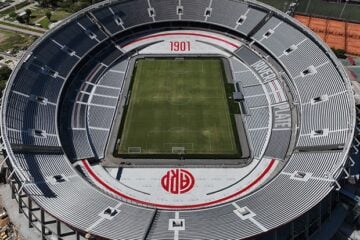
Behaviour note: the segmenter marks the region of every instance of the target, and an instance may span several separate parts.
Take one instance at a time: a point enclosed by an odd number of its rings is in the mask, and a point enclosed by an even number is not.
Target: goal
[[[140,147],[128,147],[128,153],[141,153],[142,152],[142,148]]]
[[[184,154],[185,152],[185,147],[172,147],[172,153],[179,154]]]

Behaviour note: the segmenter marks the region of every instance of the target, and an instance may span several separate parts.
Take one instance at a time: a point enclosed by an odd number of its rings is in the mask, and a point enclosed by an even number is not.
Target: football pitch
[[[223,154],[228,155],[239,154],[239,148],[236,139],[237,134],[234,130],[235,126],[229,111],[228,101],[225,89],[226,80],[221,59],[211,58],[198,58],[172,59],[157,58],[137,60],[130,91],[130,100],[127,107],[127,111],[123,119],[123,126],[119,131],[120,143],[115,151],[119,154],[202,154]]]

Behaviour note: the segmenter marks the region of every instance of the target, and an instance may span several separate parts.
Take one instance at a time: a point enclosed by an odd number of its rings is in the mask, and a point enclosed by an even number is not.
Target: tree
[[[23,17],[23,21],[27,24],[31,23],[30,22],[30,17],[28,15],[24,15]]]
[[[24,19],[20,16],[17,16],[16,19],[19,23],[24,23]]]
[[[25,10],[26,14],[24,17],[26,23],[29,24],[30,23],[31,15],[32,11],[29,9],[27,9]]]
[[[50,22],[51,22],[51,18],[52,14],[51,11],[47,11],[45,14],[49,21]]]
[[[348,57],[344,54],[346,53],[345,50],[341,49],[338,49],[332,48],[333,51],[338,58],[342,59],[346,59]]]
[[[58,2],[58,0],[48,0],[49,2],[49,6],[50,4],[53,9],[57,6]]]
[[[0,80],[2,81],[6,80],[4,81],[8,80],[9,77],[12,71],[9,67],[2,65],[0,68]]]
[[[25,11],[27,16],[31,17],[32,12],[31,9],[26,9]]]
[[[18,18],[16,17],[18,16],[16,12],[11,12],[9,15],[10,18],[14,19]]]
[[[46,0],[37,0],[37,1],[41,7],[48,7],[48,1]]]

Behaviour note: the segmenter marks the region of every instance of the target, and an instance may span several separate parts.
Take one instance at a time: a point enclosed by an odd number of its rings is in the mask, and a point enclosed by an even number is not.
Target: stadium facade
[[[339,191],[344,178],[348,177],[354,162],[350,155],[358,152],[353,146],[356,117],[355,106],[350,82],[343,68],[331,51],[318,37],[289,16],[273,8],[254,1],[212,0],[135,0],[131,1],[105,1],[77,13],[36,41],[26,53],[11,76],[2,99],[1,120],[2,143],[8,169],[8,178],[13,194],[19,204],[19,209],[29,220],[29,227],[36,227],[45,239],[82,239],[89,236],[99,239],[302,239],[331,237],[336,229],[326,230],[321,228],[336,213],[338,220],[345,217],[347,206],[339,201]],[[112,136],[120,124],[119,119],[126,104],[131,77],[137,58],[171,57],[178,60],[205,56],[224,58],[228,67],[229,81],[233,83],[242,113],[241,117],[245,127],[244,131],[250,151],[248,160],[238,162],[241,166],[223,168],[217,161],[211,168],[196,160],[176,159],[164,168],[159,164],[152,168],[143,165],[142,159],[117,163],[128,182],[119,182],[117,176],[101,164],[116,143]],[[189,147],[190,143],[180,145],[172,144],[171,148]],[[141,180],[147,184],[136,185]]]

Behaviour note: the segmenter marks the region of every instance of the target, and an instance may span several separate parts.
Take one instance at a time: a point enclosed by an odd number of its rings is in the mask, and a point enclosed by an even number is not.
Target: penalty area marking
[[[193,151],[194,149],[194,143],[164,143],[165,148],[169,148],[170,149],[171,147],[172,153],[179,153],[179,152],[176,152],[176,150],[183,150],[183,152],[180,152],[181,153],[185,153],[185,149],[187,151]],[[175,149],[175,152],[174,151]]]

